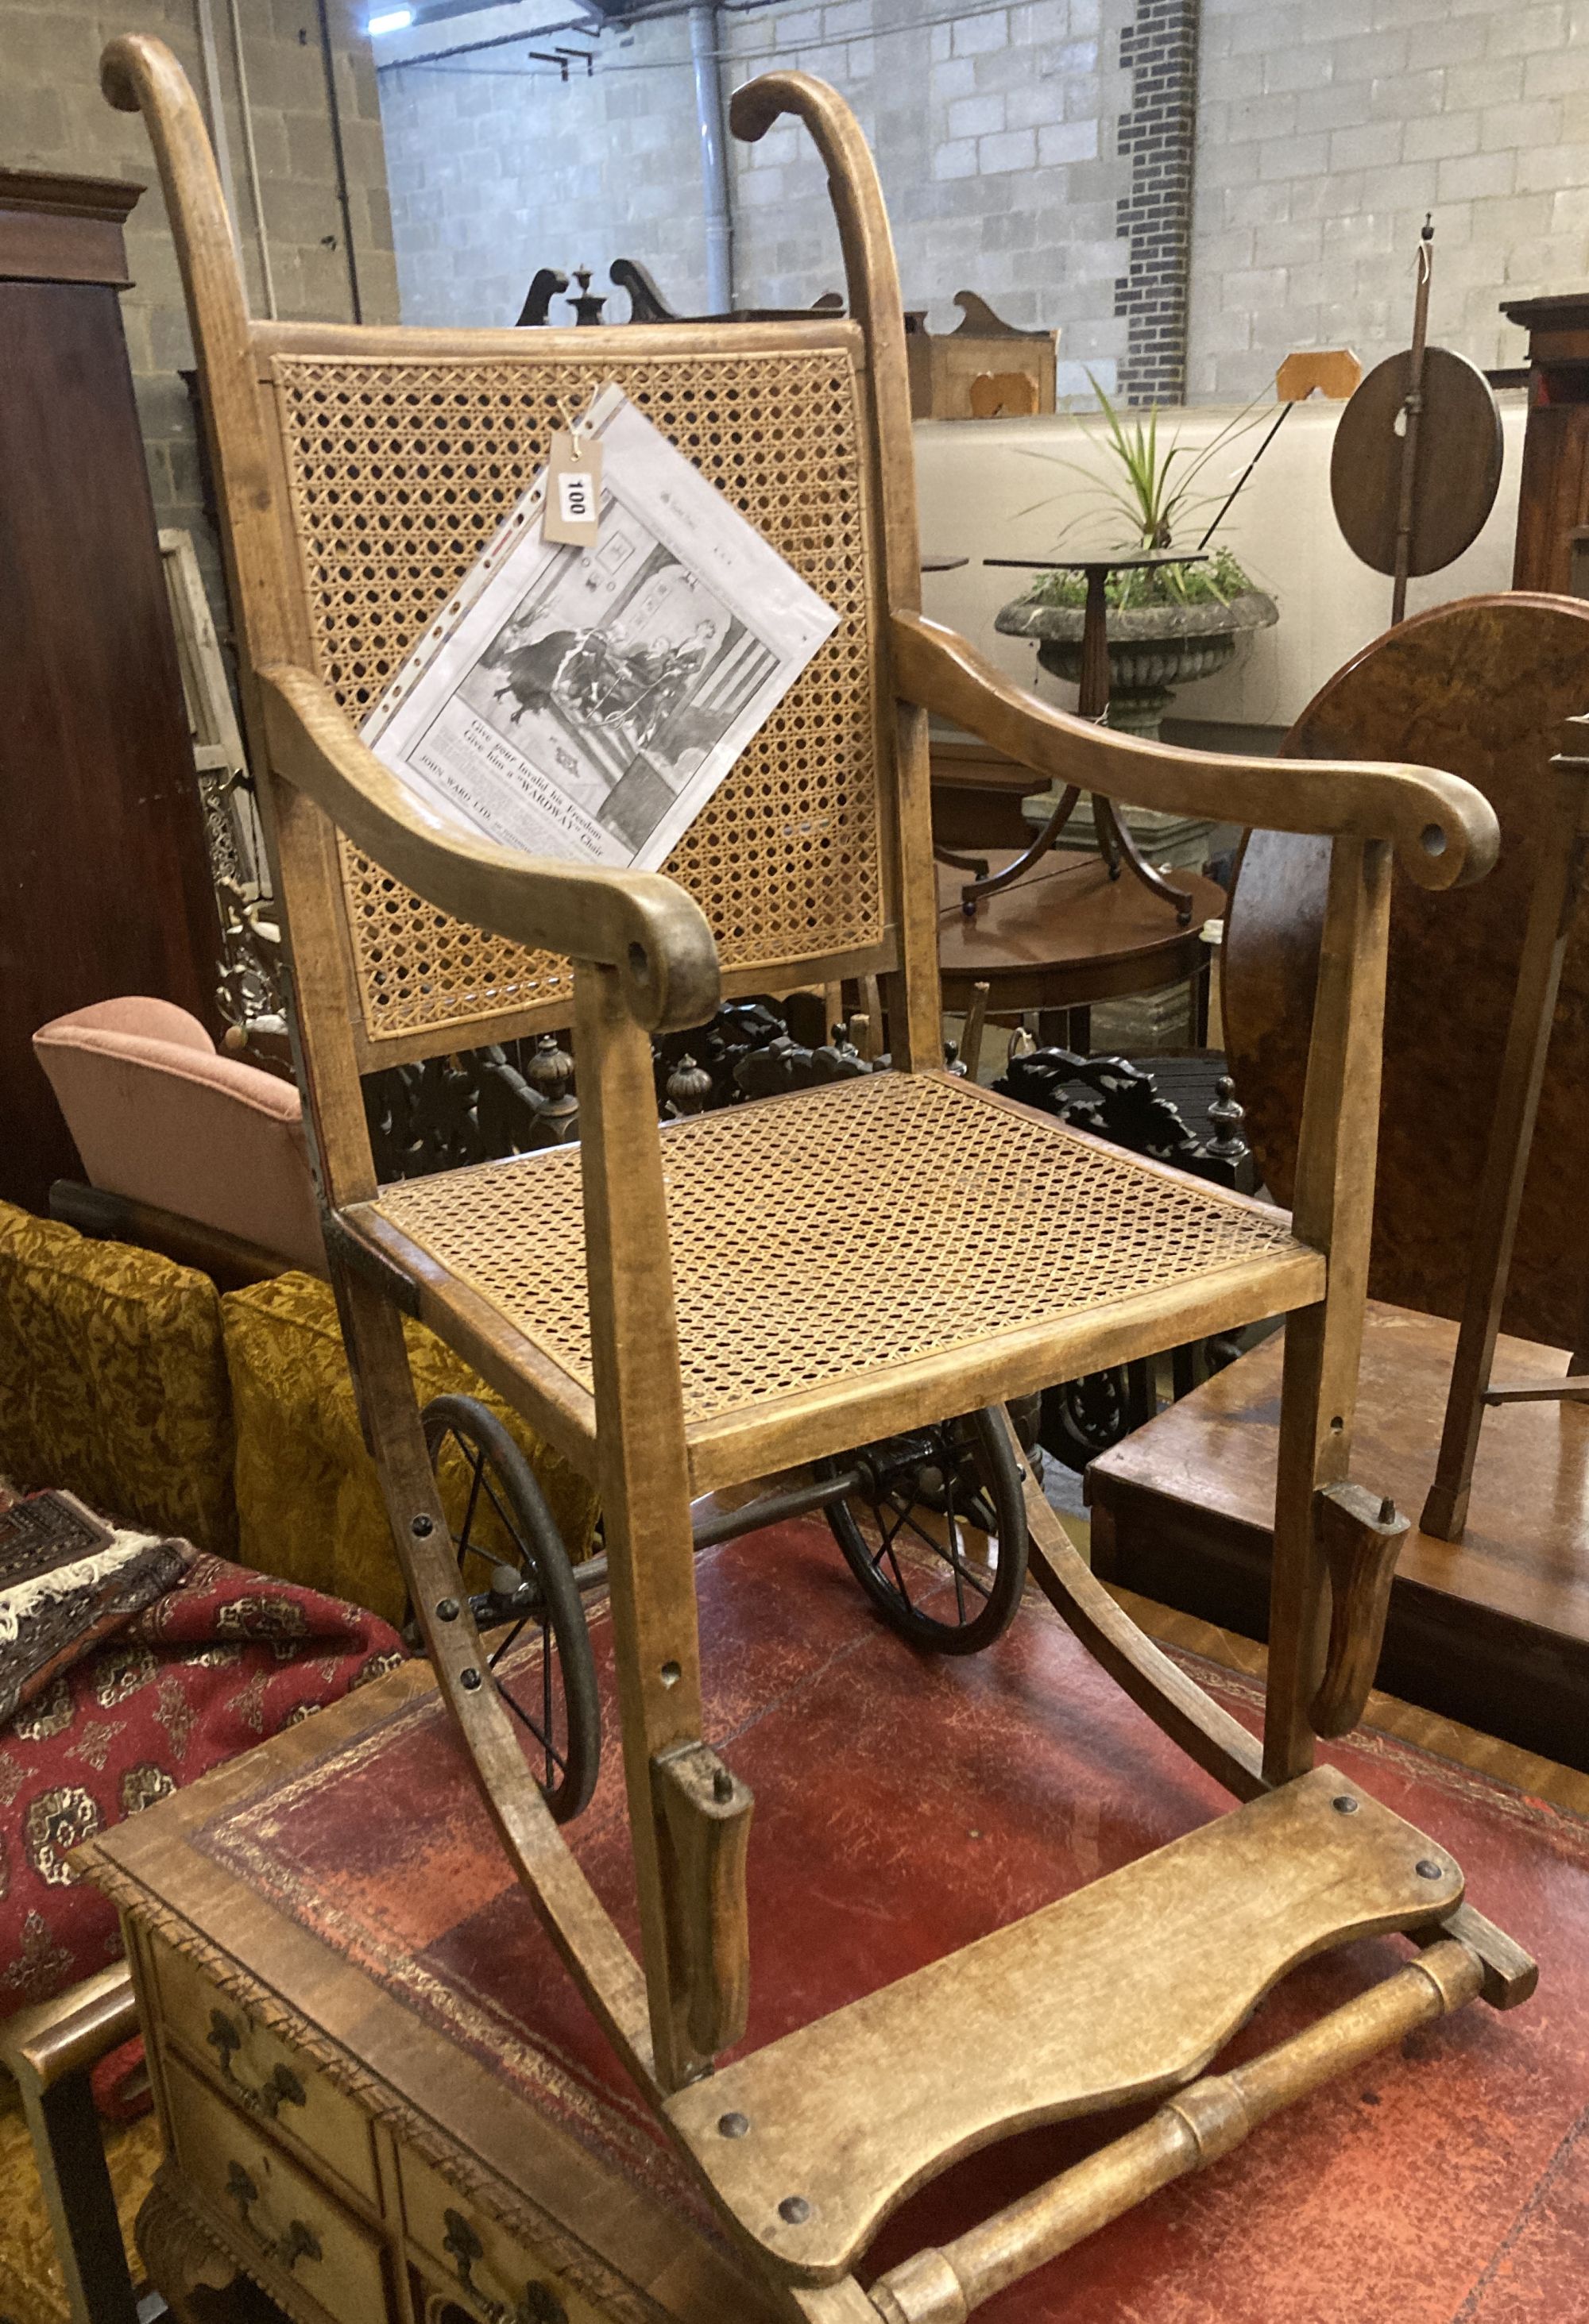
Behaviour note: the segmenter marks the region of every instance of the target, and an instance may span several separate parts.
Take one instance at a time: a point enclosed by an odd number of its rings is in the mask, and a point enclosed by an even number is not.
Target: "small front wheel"
[[[1027,1573],[1028,1543],[1021,1471],[1002,1409],[990,1407],[870,1445],[845,1461],[822,1464],[828,1474],[856,1465],[866,1471],[867,1483],[827,1508],[828,1523],[853,1573],[882,1618],[911,1643],[940,1653],[970,1654],[988,1646],[1007,1628],[1018,1609]]]

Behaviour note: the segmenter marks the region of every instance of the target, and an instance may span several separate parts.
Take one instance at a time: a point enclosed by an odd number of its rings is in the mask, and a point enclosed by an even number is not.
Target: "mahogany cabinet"
[[[1568,294],[1503,302],[1501,312],[1529,333],[1529,398],[1512,586],[1516,589],[1588,595],[1583,548],[1589,536],[1589,290]]]
[[[38,1024],[73,1008],[129,992],[162,996],[196,1012],[215,1030],[217,931],[187,720],[118,296],[129,283],[122,224],[143,188],[115,181],[0,169],[0,1197],[42,1211],[51,1178],[81,1175],[73,1147],[29,1044]]]

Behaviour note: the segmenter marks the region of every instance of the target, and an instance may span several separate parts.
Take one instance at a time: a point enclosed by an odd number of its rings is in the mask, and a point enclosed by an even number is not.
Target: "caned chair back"
[[[701,904],[716,937],[727,990],[778,989],[858,960],[889,966],[884,866],[892,846],[892,735],[880,715],[868,395],[863,332],[853,323],[465,333],[252,327],[262,418],[281,484],[291,570],[314,666],[357,724],[546,458],[552,432],[614,381],[840,615],[837,626],[663,867]],[[465,927],[398,884],[340,835],[335,875],[363,1065],[456,1048],[569,1020],[570,964]],[[298,902],[289,863],[283,903],[290,923]]]
[[[853,117],[822,84],[787,75],[738,92],[732,110],[742,132],[756,136],[790,106],[805,118],[826,162],[845,254],[851,318],[559,330],[438,330],[250,320],[225,202],[201,113],[176,58],[157,42],[124,38],[107,49],[102,73],[112,102],[142,110],[154,145],[187,292],[238,641],[243,704],[285,930],[300,1059],[323,1194],[334,1209],[374,1192],[358,1074],[572,1022],[571,962],[483,932],[422,899],[337,830],[302,787],[274,771],[261,671],[327,687],[356,727],[547,458],[551,434],[614,382],[837,612],[837,626],[685,835],[665,869],[693,898],[714,936],[726,995],[866,973],[889,977],[896,1064],[941,1063],[925,711],[899,703],[891,664],[890,616],[919,604],[919,565],[902,305],[875,169]],[[549,938],[571,950],[566,917]],[[716,970],[697,981],[706,1010]]]

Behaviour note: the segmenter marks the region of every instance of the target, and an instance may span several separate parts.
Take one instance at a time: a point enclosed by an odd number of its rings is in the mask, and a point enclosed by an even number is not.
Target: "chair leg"
[[[86,2066],[43,2088],[24,2074],[20,2080],[23,2107],[74,2324],[135,2324],[137,2311],[98,2120]]]
[[[1325,1560],[1315,1521],[1316,1495],[1323,1480],[1321,1449],[1350,1425],[1350,1415],[1323,1413],[1323,1360],[1328,1309],[1325,1304],[1291,1314],[1286,1326],[1274,1523],[1263,1772],[1270,1784],[1282,1783],[1307,1771],[1314,1762],[1314,1733],[1307,1715],[1324,1668],[1329,1611]]]
[[[654,1084],[649,1036],[630,1018],[613,971],[581,966],[576,976],[576,1046],[581,1069],[582,1145],[598,1453],[625,1776],[657,2076],[671,2091],[709,2068],[716,2043],[703,2037],[713,2026],[726,2031],[741,2010],[749,1974],[742,1894],[725,1916],[715,1912],[710,1893],[721,1816],[748,1814],[749,1794],[721,1769],[727,1789],[716,1807],[710,1792],[679,1780],[684,1763],[698,1764],[704,1748],[688,1463],[661,1151],[655,1134]]]
[[[1316,1497],[1348,1476],[1366,1292],[1377,1151],[1390,861],[1385,844],[1336,841],[1334,845],[1296,1180],[1293,1221],[1297,1235],[1327,1255],[1329,1281],[1324,1301],[1289,1315],[1286,1329],[1273,1547],[1263,1767],[1270,1784],[1288,1782],[1313,1766],[1315,1733],[1308,1714],[1324,1669],[1328,1605],[1324,1553],[1316,1528]]]

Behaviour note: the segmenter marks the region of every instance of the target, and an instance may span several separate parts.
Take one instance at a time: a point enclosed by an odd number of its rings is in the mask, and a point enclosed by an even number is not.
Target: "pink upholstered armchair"
[[[162,1000],[128,995],[54,1019],[33,1034],[33,1048],[57,1097],[91,1186],[125,1206],[121,1230],[111,1206],[72,1200],[77,1190],[62,1185],[52,1192],[52,1209],[89,1231],[152,1242],[176,1257],[247,1277],[294,1266],[324,1273],[324,1251],[298,1093],[286,1080],[217,1053],[206,1028],[187,1011]]]

